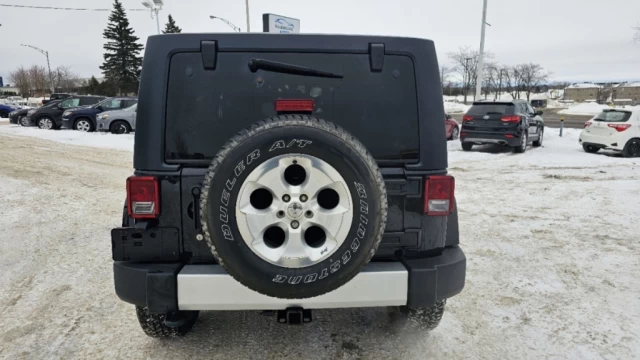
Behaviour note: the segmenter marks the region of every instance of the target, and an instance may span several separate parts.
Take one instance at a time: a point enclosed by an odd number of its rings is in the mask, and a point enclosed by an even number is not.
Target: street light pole
[[[237,32],[241,32],[241,28],[238,27],[229,21],[223,18],[212,15],[209,15],[210,19],[215,19],[219,20],[223,22],[233,29],[233,30]]]
[[[487,4],[488,0],[483,0],[483,10],[481,30],[481,38],[479,54],[478,62],[475,98],[478,99],[481,97],[481,93],[483,74],[483,64],[485,36],[486,20]]]
[[[153,2],[149,0],[146,0],[141,3],[145,6],[145,7],[149,9],[151,13],[152,20],[155,12],[156,21],[157,25],[157,34],[161,34],[160,28],[159,17],[159,10],[161,10],[163,5],[163,0],[153,0]]]
[[[250,23],[249,6],[249,0],[245,0],[246,14],[246,20],[247,28],[247,32],[250,32]]]
[[[53,83],[53,79],[50,66],[49,56],[48,51],[46,51],[37,47],[31,45],[21,44],[19,45],[23,46],[28,47],[33,49],[37,51],[46,56],[48,69],[49,78],[51,94],[55,92],[54,84]]]

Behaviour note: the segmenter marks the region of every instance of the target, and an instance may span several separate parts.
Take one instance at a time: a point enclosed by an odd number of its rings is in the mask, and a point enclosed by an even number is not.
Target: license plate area
[[[147,230],[132,228],[116,228],[111,230],[112,249],[113,261],[174,261],[179,260],[180,252],[180,247],[179,232],[177,228],[152,228]]]

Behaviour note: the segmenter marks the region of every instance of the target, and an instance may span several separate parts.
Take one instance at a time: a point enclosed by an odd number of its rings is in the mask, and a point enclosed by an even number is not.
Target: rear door
[[[538,121],[536,119],[535,111],[529,103],[522,103],[524,112],[523,113],[526,117],[526,124],[528,124],[528,132],[529,138],[537,138],[539,135],[539,129],[540,129]]]

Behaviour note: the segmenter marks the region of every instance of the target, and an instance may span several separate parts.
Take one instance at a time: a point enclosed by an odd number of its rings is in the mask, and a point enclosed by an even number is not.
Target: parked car
[[[524,153],[531,142],[535,148],[542,145],[544,130],[544,122],[541,116],[543,111],[535,111],[527,101],[518,99],[510,101],[486,101],[474,102],[472,106],[464,116],[460,136],[461,143],[463,150],[467,151],[471,150],[474,144],[498,144],[512,147],[516,153]]]
[[[584,151],[591,153],[595,153],[602,149],[612,150],[620,153],[626,157],[640,157],[640,110],[612,109],[606,109],[592,119],[585,123],[585,127],[581,133],[579,138],[579,142],[583,147]]]
[[[10,113],[20,108],[17,106],[10,105],[0,104],[0,118],[9,118],[9,113]]]
[[[459,137],[459,126],[458,122],[450,115],[448,114],[446,115],[445,116],[445,127],[447,140],[457,140]]]
[[[42,101],[42,105],[44,105],[52,101],[56,100],[65,99],[70,97],[74,95],[66,93],[65,93],[52,93],[49,99],[43,99]]]
[[[547,106],[547,100],[545,99],[533,99],[535,100],[531,100],[531,106],[535,108],[546,108]]]
[[[73,129],[85,132],[92,132],[97,128],[96,115],[106,111],[123,109],[131,106],[137,103],[137,99],[134,97],[115,97],[105,99],[91,106],[66,110],[62,115],[62,128]]]
[[[110,231],[115,290],[120,299],[134,305],[141,328],[150,337],[182,336],[191,330],[201,310],[277,310],[278,323],[300,324],[311,321],[313,309],[386,306],[398,323],[425,330],[435,328],[443,316],[447,299],[463,291],[467,261],[460,246],[453,177],[447,174],[447,144],[435,46],[432,41],[412,38],[322,35],[277,36],[217,34],[214,42],[207,34],[175,34],[149,37],[145,46],[134,148],[133,175],[126,180],[127,193],[121,225]],[[269,79],[269,85],[256,90],[246,85],[258,77]],[[301,94],[298,89],[325,88],[321,93]]]
[[[74,96],[62,100],[53,106],[46,106],[36,109],[29,110],[24,121],[31,126],[35,125],[42,129],[57,129],[61,127],[62,123],[62,114],[69,109],[94,105],[106,98],[99,96]]]
[[[10,113],[10,122],[12,123],[19,124],[23,126],[32,126],[28,120],[27,116],[29,111],[33,110],[32,113],[34,113],[37,109],[26,107],[22,108]],[[56,105],[63,100],[53,100],[42,107],[50,107]]]
[[[125,134],[135,130],[136,117],[137,111],[137,103],[125,109],[108,111],[96,115],[97,129],[99,131],[109,131],[115,134]]]

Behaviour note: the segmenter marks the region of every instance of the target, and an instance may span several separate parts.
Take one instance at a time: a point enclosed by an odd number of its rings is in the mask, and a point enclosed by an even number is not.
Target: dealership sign
[[[288,34],[289,33],[300,33],[300,20],[274,14],[263,14],[263,32],[274,33]]]

